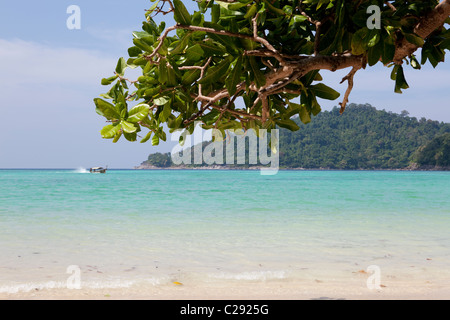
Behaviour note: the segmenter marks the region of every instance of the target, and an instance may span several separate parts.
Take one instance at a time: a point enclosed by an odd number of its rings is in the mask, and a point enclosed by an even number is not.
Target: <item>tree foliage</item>
[[[147,160],[143,162],[143,164],[147,165],[156,166],[154,167],[164,168],[172,166],[172,162],[170,153],[154,153],[149,155]]]
[[[404,169],[416,163],[420,166],[450,166],[450,124],[420,118],[410,117],[406,111],[399,114],[377,109],[368,104],[362,105],[350,104],[344,114],[339,117],[339,108],[321,112],[312,123],[304,125],[297,116],[294,120],[301,129],[295,132],[282,128],[279,133],[279,164],[281,168],[330,169]],[[234,168],[244,168],[261,165],[258,160],[252,164],[249,160],[249,143],[238,144],[236,139],[222,141],[224,156],[229,147],[235,148],[235,159],[233,164],[223,166]],[[150,155],[147,161],[143,163],[163,167],[163,165],[157,165],[155,160],[163,158],[161,154],[155,153]],[[197,146],[191,146],[191,164],[184,167],[208,166],[205,163],[195,165],[193,155]],[[241,166],[236,157],[239,152],[239,148],[243,148],[244,158]],[[203,151],[211,142],[202,142]],[[166,154],[166,160],[171,156]]]
[[[409,166],[416,161],[416,152],[435,138],[445,133],[450,133],[450,124],[407,116],[405,112],[398,114],[377,109],[369,105],[360,105],[350,104],[344,114],[339,117],[339,107],[329,111],[324,111],[315,118],[313,122],[307,125],[299,124],[302,128],[297,133],[286,130],[280,132],[280,167],[288,167],[344,169],[401,169]]]
[[[102,79],[101,83],[111,88],[95,100],[96,111],[110,123],[101,130],[102,137],[116,142],[123,136],[130,141],[151,141],[153,146],[166,139],[165,124],[171,132],[182,128],[192,134],[195,121],[201,121],[205,129],[252,129],[284,127],[295,132],[300,127],[292,118],[298,115],[304,124],[321,111],[320,99],[336,100],[341,94],[328,86],[320,74],[321,70],[336,70],[350,68],[349,74],[342,80],[349,83],[341,103],[341,114],[344,110],[353,84],[353,77],[359,69],[379,63],[392,68],[391,78],[396,92],[400,93],[408,87],[403,70],[405,63],[418,70],[428,61],[435,67],[444,60],[445,50],[450,48],[450,31],[445,28],[450,12],[450,0],[408,1],[404,0],[390,1],[364,0],[356,1],[332,0],[197,0],[197,11],[190,12],[180,0],[153,1],[153,5],[145,13],[142,30],[133,33],[133,46],[128,49],[129,59],[120,58],[111,77]],[[371,28],[371,9],[375,5],[380,9],[380,28]],[[176,25],[167,27],[164,21],[158,25],[153,18],[168,14],[173,15]],[[143,73],[135,81],[125,77],[126,68],[139,68]],[[414,55],[417,48],[422,48],[420,58]]]
[[[415,155],[415,159],[418,164],[422,166],[450,167],[450,131],[444,134],[436,137],[424,146],[418,150],[417,154]]]

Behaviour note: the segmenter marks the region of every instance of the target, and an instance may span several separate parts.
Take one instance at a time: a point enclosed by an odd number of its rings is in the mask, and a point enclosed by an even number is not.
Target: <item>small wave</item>
[[[50,282],[40,283],[24,283],[15,285],[5,286],[0,287],[0,293],[10,293],[29,292],[35,290],[49,289],[53,289],[66,288],[67,285],[66,282],[58,281],[60,282],[52,281],[48,281]]]
[[[255,272],[232,273],[222,273],[210,274],[209,277],[218,279],[231,280],[252,280],[263,281],[277,279],[285,279],[286,275],[285,271],[253,271]]]
[[[141,284],[149,284],[155,286],[161,285],[169,282],[168,278],[162,277],[160,278],[153,278],[129,280],[130,279],[119,279],[103,281],[81,281],[80,286],[81,289],[107,289],[124,288],[128,288],[134,285]],[[42,282],[36,283],[37,282],[24,283],[12,285],[0,286],[0,293],[14,294],[22,292],[31,292],[36,290],[55,289],[68,289],[67,282],[65,281],[50,281],[46,282]]]

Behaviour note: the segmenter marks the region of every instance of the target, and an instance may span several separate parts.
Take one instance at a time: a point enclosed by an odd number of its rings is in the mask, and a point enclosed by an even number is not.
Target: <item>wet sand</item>
[[[381,284],[379,289],[369,289],[362,277],[351,282],[344,283],[339,281],[323,280],[289,282],[285,281],[275,281],[248,283],[215,283],[211,284],[173,283],[165,285],[135,285],[125,288],[108,288],[94,289],[90,288],[72,289],[63,288],[55,289],[37,289],[26,292],[6,293],[0,293],[0,300],[146,300],[446,300],[450,299],[450,287],[441,280],[436,282],[426,281],[405,282],[395,281],[388,281]]]

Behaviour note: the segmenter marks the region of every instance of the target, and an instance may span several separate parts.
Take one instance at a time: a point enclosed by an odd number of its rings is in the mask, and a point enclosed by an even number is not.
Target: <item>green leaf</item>
[[[239,56],[237,59],[235,64],[233,68],[226,81],[226,86],[230,96],[234,95],[236,92],[236,87],[239,83],[242,72],[242,65],[243,57]]]
[[[321,6],[325,4],[327,4],[331,1],[329,0],[319,0],[318,4],[317,5],[316,10],[320,9]]]
[[[166,96],[163,96],[153,100],[153,102],[155,105],[162,106],[166,104],[166,103],[170,101],[170,98]]]
[[[151,36],[150,34],[145,31],[133,31],[132,34],[135,40],[136,39],[142,39],[140,38]]]
[[[399,65],[395,65],[393,68],[393,70],[391,72],[390,76],[391,80],[394,80],[395,81],[397,76],[398,68],[399,70]]]
[[[213,4],[211,10],[211,22],[214,23],[218,23],[218,22],[220,18],[220,6],[217,4]]]
[[[174,69],[170,64],[167,69],[168,71],[168,78],[167,85],[170,86],[174,87],[178,85],[179,83],[177,77],[176,71]]]
[[[254,4],[248,8],[247,12],[244,17],[244,19],[253,18],[257,12],[258,8],[256,4],[256,3]]]
[[[124,75],[124,72],[127,66],[127,64],[124,58],[122,56],[118,61],[115,71],[116,71],[116,73],[122,76]]]
[[[295,121],[294,121],[290,119],[281,119],[275,121],[277,125],[283,128],[290,129],[288,130],[294,131],[298,131],[300,128]]]
[[[383,43],[382,60],[383,64],[387,64],[391,62],[393,60],[395,53],[395,49],[396,51],[395,45],[390,44],[386,41],[383,41]]]
[[[271,4],[271,1],[267,0],[263,0],[264,4],[268,7],[269,10],[279,15],[286,15],[286,13],[282,10],[278,8],[277,8]]]
[[[143,139],[142,137],[142,141],[141,139],[140,143],[144,143],[148,141],[150,138],[152,134],[152,131],[149,131]]]
[[[130,57],[136,57],[143,52],[142,51],[139,47],[133,46],[128,49],[128,53]]]
[[[142,120],[146,117],[148,116],[149,110],[149,105],[145,104],[139,104],[134,107],[128,112],[128,116],[127,121],[129,122],[136,123]]]
[[[414,34],[407,33],[404,35],[407,41],[419,47],[421,47],[425,44],[424,39]]]
[[[311,109],[311,113],[316,116],[317,115],[321,112],[321,107],[317,101],[316,97],[315,96],[312,100]]]
[[[143,50],[141,51],[152,52],[153,50],[153,48],[151,44],[147,43],[148,42],[143,39],[139,38],[135,38],[134,37],[133,42],[137,48]],[[145,62],[146,62],[144,58],[142,58]]]
[[[116,133],[115,137],[114,135],[113,143],[117,143],[117,142],[120,138],[122,135],[122,131],[119,130],[118,133]]]
[[[100,131],[102,138],[107,139],[111,139],[115,137],[118,132],[120,128],[120,126],[116,125],[107,125]]]
[[[159,118],[161,122],[166,122],[168,118],[171,114],[172,109],[171,108],[169,103],[165,104],[162,111],[159,115]]]
[[[181,54],[184,50],[188,44],[189,38],[191,37],[192,33],[190,32],[185,34],[184,35],[181,40],[176,41],[171,44],[172,48],[169,52],[170,52],[171,55]]]
[[[201,46],[198,44],[194,44],[196,45],[189,47],[190,48],[186,49],[186,53],[185,55],[188,60],[194,61],[198,61],[203,57],[205,53]]]
[[[211,40],[210,40],[208,41],[207,41],[199,43],[199,44],[204,52],[209,56],[217,55],[221,55],[221,56],[225,55],[226,51],[227,50],[223,47],[215,43]]]
[[[305,105],[302,105],[302,107],[299,113],[300,119],[303,122],[301,123],[307,124],[311,122],[311,117],[310,113],[307,109]]]
[[[402,89],[408,89],[409,87],[409,86],[406,81],[403,70],[403,66],[397,64],[398,68],[395,80],[395,92],[400,94],[402,93]]]
[[[174,18],[176,22],[182,25],[190,25],[191,23],[191,16],[181,0],[173,0],[174,10]]]
[[[310,86],[311,91],[318,97],[323,99],[332,100],[336,100],[340,95],[340,93],[322,83],[321,83],[314,85]]]
[[[306,16],[302,15],[294,15],[293,19],[291,20],[295,23],[301,23],[309,19]]]
[[[197,26],[201,26],[203,19],[202,20],[203,16],[201,13],[201,12],[196,11],[196,13],[195,11],[192,17],[192,22],[191,20],[192,25]]]
[[[232,38],[228,36],[215,34],[213,33],[207,33],[208,36],[212,39],[218,42],[225,47],[227,52],[230,53],[236,53],[240,52],[241,48],[241,46],[237,46],[239,42]]]
[[[133,142],[137,140],[137,134],[136,132],[130,133],[128,133],[124,132],[123,134],[126,139],[131,142]]]
[[[168,80],[168,71],[166,59],[160,59],[159,66],[159,79],[160,83],[165,84]]]
[[[108,78],[104,78],[101,80],[101,84],[104,85],[109,85],[118,78],[118,75],[116,75]]]
[[[133,125],[133,123],[128,122],[124,120],[121,121],[122,128],[125,133],[132,133],[136,132],[137,128]]]
[[[365,38],[365,43],[367,48],[371,48],[378,44],[381,38],[380,31],[377,29],[373,29],[371,30],[370,30],[366,39]]]
[[[216,0],[214,2],[218,4],[225,9],[230,10],[238,10],[243,7],[247,6],[247,3],[233,2],[227,3],[229,2],[224,2]]]
[[[155,10],[159,3],[159,1],[157,1],[147,10],[146,15],[147,16],[149,15]]]
[[[189,70],[183,74],[182,80],[182,84],[185,85],[192,85],[199,77],[201,72],[199,69],[195,69],[193,70]]]
[[[116,120],[120,119],[120,115],[119,114],[116,110],[114,106],[110,103],[99,98],[94,98],[94,102],[96,106],[96,112],[100,115],[105,117],[106,119],[111,120]]]
[[[282,115],[282,118],[285,119],[289,119],[294,115],[299,113],[302,107],[302,105],[290,102],[289,101],[288,106],[289,106]]]
[[[352,54],[356,55],[360,55],[364,53],[367,49],[366,40],[367,42],[367,37],[369,32],[368,28],[364,27],[364,28],[358,30],[352,37],[351,48],[352,46]]]
[[[259,68],[259,67],[254,57],[249,57],[248,60],[250,64],[251,70],[252,70],[257,87],[261,87],[265,85],[266,81],[266,79],[264,75]]]
[[[159,145],[159,141],[160,141],[159,137],[156,135],[154,135],[151,142],[153,146],[158,145]]]
[[[217,65],[208,69],[204,77],[197,82],[200,84],[210,84],[215,82],[225,75],[230,65],[230,58],[228,57],[221,62]]]
[[[411,55],[410,60],[411,66],[415,69],[420,70],[421,68],[421,66],[417,59],[414,55]]]
[[[378,63],[380,60],[382,54],[383,46],[381,42],[378,43],[378,44],[373,47],[370,48],[368,52],[368,62],[369,66],[372,66]]]

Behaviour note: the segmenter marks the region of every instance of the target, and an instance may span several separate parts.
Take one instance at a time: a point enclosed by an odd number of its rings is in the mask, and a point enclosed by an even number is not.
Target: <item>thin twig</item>
[[[347,104],[349,100],[349,96],[353,88],[354,83],[353,82],[354,74],[355,76],[356,72],[361,68],[353,67],[349,74],[344,77],[341,82],[341,84],[346,81],[348,81],[348,87],[345,93],[344,97],[343,102],[339,103],[341,107],[340,111],[341,115],[345,110]]]
[[[387,1],[385,1],[384,4],[386,4],[389,8],[395,12],[397,10],[395,6],[389,2]]]
[[[207,68],[210,63],[212,59],[212,57],[210,56],[205,64],[201,69],[200,74],[200,79],[202,79],[204,75],[205,69]],[[202,83],[201,85],[199,82],[198,87],[199,96],[202,96]]]

